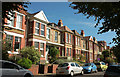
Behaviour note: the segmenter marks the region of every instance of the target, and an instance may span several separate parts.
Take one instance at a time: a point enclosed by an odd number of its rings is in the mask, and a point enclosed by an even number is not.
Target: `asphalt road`
[[[103,77],[104,73],[105,72],[99,72],[95,73],[86,73],[83,75],[76,75],[73,77]],[[58,77],[55,75],[40,75],[38,76],[33,76],[36,77]],[[69,77],[67,76],[58,76],[61,77]]]

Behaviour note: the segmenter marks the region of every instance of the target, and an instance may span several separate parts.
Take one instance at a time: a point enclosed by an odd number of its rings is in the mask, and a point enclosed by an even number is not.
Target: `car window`
[[[71,63],[71,66],[75,66],[75,64],[73,63]]]
[[[111,66],[109,67],[108,67],[106,71],[109,72],[111,72],[120,73],[120,66]]]
[[[103,65],[105,65],[105,63],[100,63]]]
[[[95,63],[95,65],[100,65],[100,63]]]
[[[85,66],[90,66],[91,64],[90,63],[86,63],[86,64],[83,65]]]
[[[68,63],[63,63],[65,64],[59,64],[58,67],[65,67],[69,65]]]
[[[76,63],[75,63],[76,67],[81,67]]]
[[[17,65],[10,63],[5,62],[3,65],[3,68],[12,69],[18,69],[19,67]]]

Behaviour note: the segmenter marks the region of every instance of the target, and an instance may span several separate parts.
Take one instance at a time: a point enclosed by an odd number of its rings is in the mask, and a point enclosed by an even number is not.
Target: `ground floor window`
[[[44,43],[40,43],[40,49],[41,55],[43,58],[44,54]]]
[[[67,51],[66,55],[68,56],[69,49],[67,47]]]
[[[21,38],[20,37],[16,37],[15,35],[15,42],[14,47],[14,51],[18,51],[20,48],[21,42]]]
[[[12,48],[13,44],[13,36],[10,35],[6,35],[6,40],[8,40],[9,46],[11,46]],[[12,49],[8,50],[11,51],[11,50]]]
[[[90,53],[90,60],[92,60],[92,53]]]
[[[36,42],[34,43],[35,49],[39,49],[39,42]]]
[[[71,47],[70,49],[70,57],[71,55]]]

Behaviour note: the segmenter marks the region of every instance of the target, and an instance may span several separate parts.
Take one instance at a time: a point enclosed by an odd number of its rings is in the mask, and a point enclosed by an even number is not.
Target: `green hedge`
[[[33,62],[29,59],[27,58],[23,58],[21,59],[16,63],[18,64],[24,68],[29,69],[31,67],[32,63]]]

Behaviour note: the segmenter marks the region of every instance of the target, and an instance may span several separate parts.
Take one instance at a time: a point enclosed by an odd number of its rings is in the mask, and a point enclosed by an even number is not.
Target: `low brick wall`
[[[33,75],[38,75],[38,73],[39,65],[32,65],[30,69],[27,69],[33,73]]]
[[[55,64],[53,64],[52,67],[53,71],[52,69],[52,73],[56,74],[54,73],[56,73],[56,68],[59,66]]]

